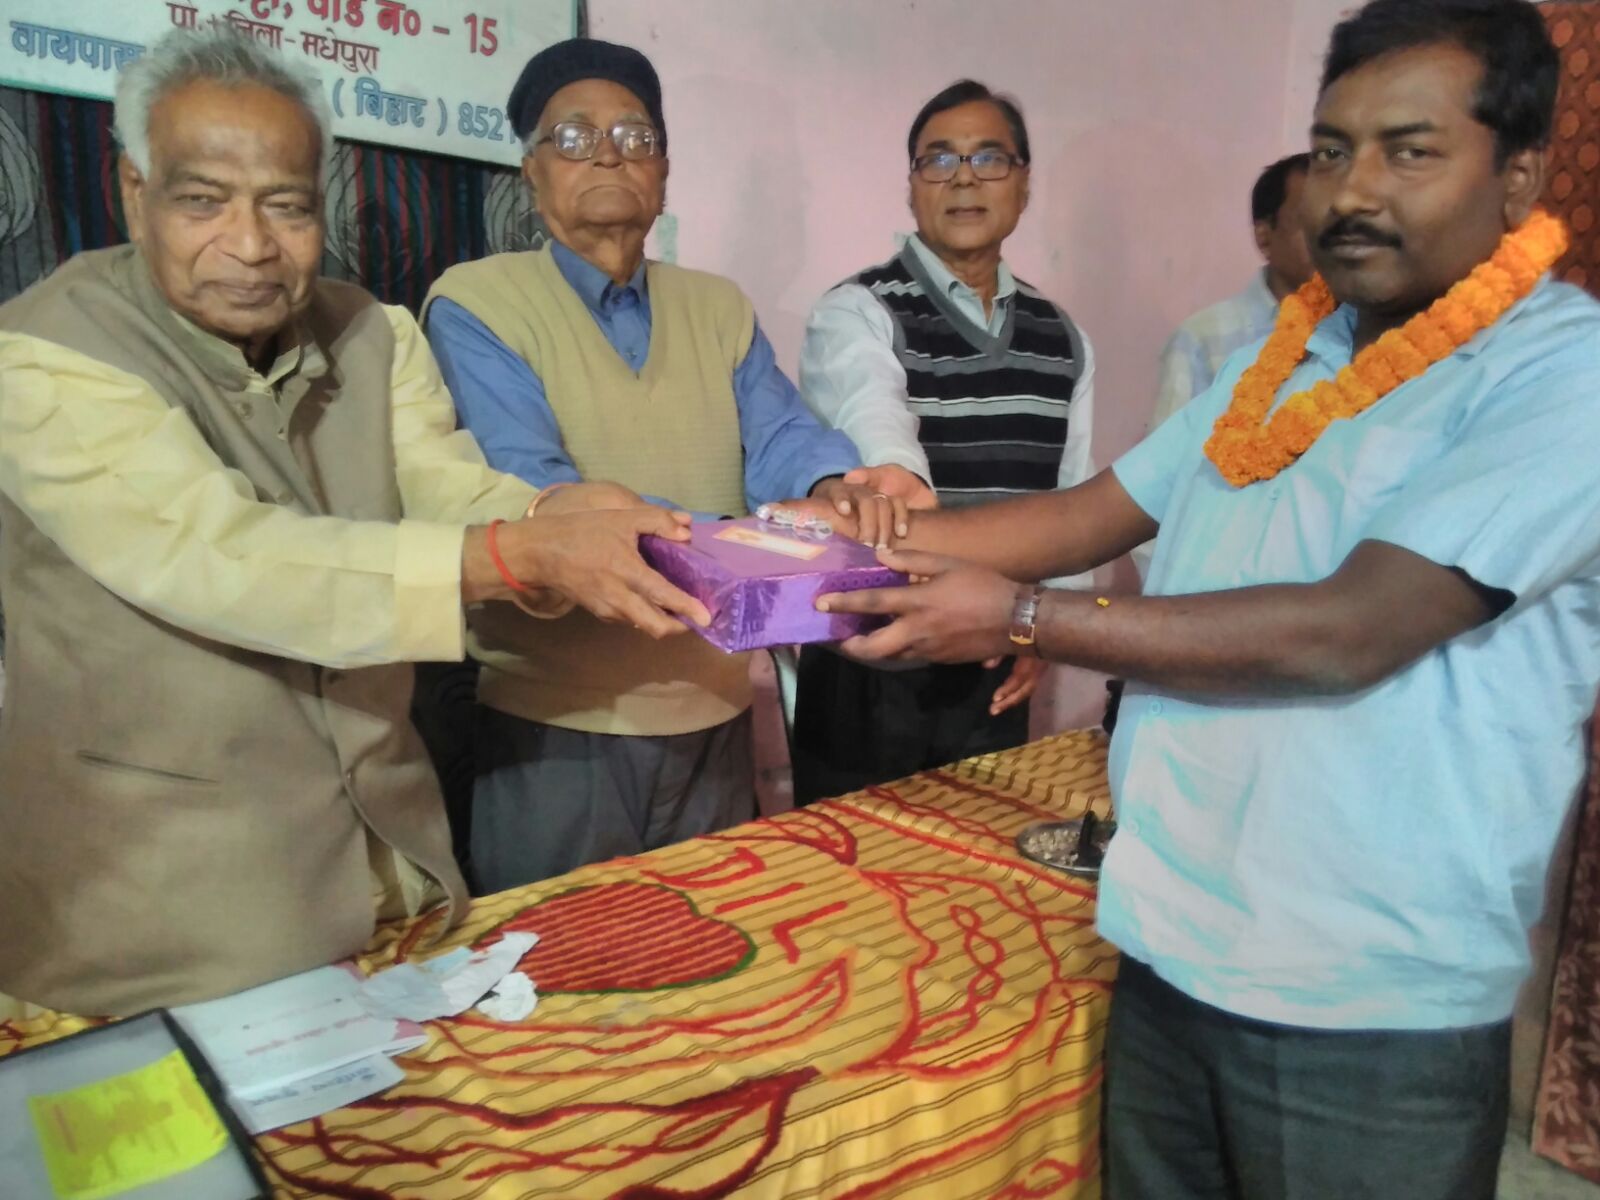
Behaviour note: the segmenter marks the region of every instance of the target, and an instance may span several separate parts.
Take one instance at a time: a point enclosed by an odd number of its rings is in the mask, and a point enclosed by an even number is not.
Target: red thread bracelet
[[[522,583],[510,572],[498,549],[496,534],[497,527],[506,523],[503,519],[493,519],[488,525],[486,535],[486,546],[492,562],[507,585],[516,593],[532,594],[533,590]]]

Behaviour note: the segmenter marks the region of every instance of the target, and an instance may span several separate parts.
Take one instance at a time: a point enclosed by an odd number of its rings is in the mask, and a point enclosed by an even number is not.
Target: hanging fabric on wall
[[[1559,945],[1546,1043],[1535,1110],[1534,1151],[1600,1184],[1600,736],[1593,741],[1590,776],[1577,828],[1573,870]],[[1563,59],[1563,77],[1552,146],[1547,205],[1567,219],[1572,235],[1571,250],[1556,272],[1600,297],[1600,65],[1600,4],[1590,0],[1545,3],[1542,8]],[[1599,717],[1591,731],[1600,735]]]

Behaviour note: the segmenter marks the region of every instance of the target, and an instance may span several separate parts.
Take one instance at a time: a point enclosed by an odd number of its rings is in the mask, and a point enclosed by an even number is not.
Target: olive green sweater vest
[[[584,479],[617,481],[641,493],[666,497],[695,511],[734,515],[745,514],[742,441],[731,377],[751,345],[755,319],[750,303],[730,280],[665,264],[649,263],[646,276],[652,317],[650,353],[637,374],[621,359],[547,250],[501,255],[453,267],[438,280],[428,298],[446,297],[470,312],[538,375],[561,430],[565,449]],[[676,734],[704,729],[734,718],[751,703],[747,655],[725,655],[691,633],[659,641],[628,627],[603,624],[582,609],[556,621],[531,621],[508,605],[495,604],[474,615],[469,633],[473,653],[484,663],[478,698],[490,707],[531,720],[591,732],[644,735]]]

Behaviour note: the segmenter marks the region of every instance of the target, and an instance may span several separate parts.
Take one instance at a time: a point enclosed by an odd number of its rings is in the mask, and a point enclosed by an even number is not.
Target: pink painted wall
[[[1281,0],[1105,0],[1096,4],[1032,0],[976,5],[967,0],[681,0],[668,6],[639,0],[601,0],[590,7],[593,34],[641,46],[661,70],[673,150],[668,207],[679,219],[679,261],[730,275],[746,287],[786,366],[795,362],[806,312],[819,294],[840,277],[892,253],[894,232],[906,230],[904,138],[910,119],[927,96],[963,74],[1014,92],[1027,111],[1034,148],[1034,200],[1007,252],[1018,272],[1065,304],[1094,338],[1101,366],[1097,456],[1105,462],[1137,439],[1149,415],[1158,349],[1173,326],[1195,309],[1235,290],[1254,263],[1246,210],[1248,187],[1259,167],[1284,150],[1285,55],[1295,29],[1296,6]]]
[[[1033,200],[1006,252],[1016,271],[1065,305],[1093,338],[1098,358],[1096,461],[1106,465],[1142,435],[1152,406],[1158,352],[1174,326],[1193,311],[1237,290],[1256,263],[1248,222],[1248,189],[1262,165],[1303,144],[1322,40],[1345,0],[1001,0],[977,5],[968,0],[592,0],[592,34],[638,46],[651,56],[662,76],[672,152],[667,210],[678,218],[678,261],[731,276],[748,291],[783,364],[793,370],[809,306],[832,282],[893,252],[895,232],[908,231],[904,146],[908,123],[927,96],[964,74],[1016,94],[1028,115],[1034,155]],[[1037,720],[1041,729],[1092,723],[1100,717],[1101,681],[1085,673],[1064,670]]]
[[[1283,136],[1286,144],[1295,149],[1302,148],[1306,141],[1316,99],[1322,59],[1332,26],[1359,5],[1350,0],[1295,0],[1293,24],[1286,62],[1288,72],[1285,89]]]

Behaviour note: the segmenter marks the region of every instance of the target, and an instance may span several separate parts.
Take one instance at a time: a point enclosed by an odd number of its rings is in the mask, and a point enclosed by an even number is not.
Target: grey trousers
[[[488,894],[557,875],[586,864],[650,850],[751,819],[756,815],[751,712],[724,724],[693,733],[659,736],[628,736],[588,733],[532,722],[479,705],[478,709],[468,875],[477,894]]]
[[[1150,968],[1124,956],[1112,1004],[1106,1054],[1105,1127],[1106,1200],[1493,1200],[1506,1127],[1509,1083],[1510,1023],[1437,1031],[1325,1031],[1282,1026],[1241,1018],[1196,1001],[1160,980]]]

